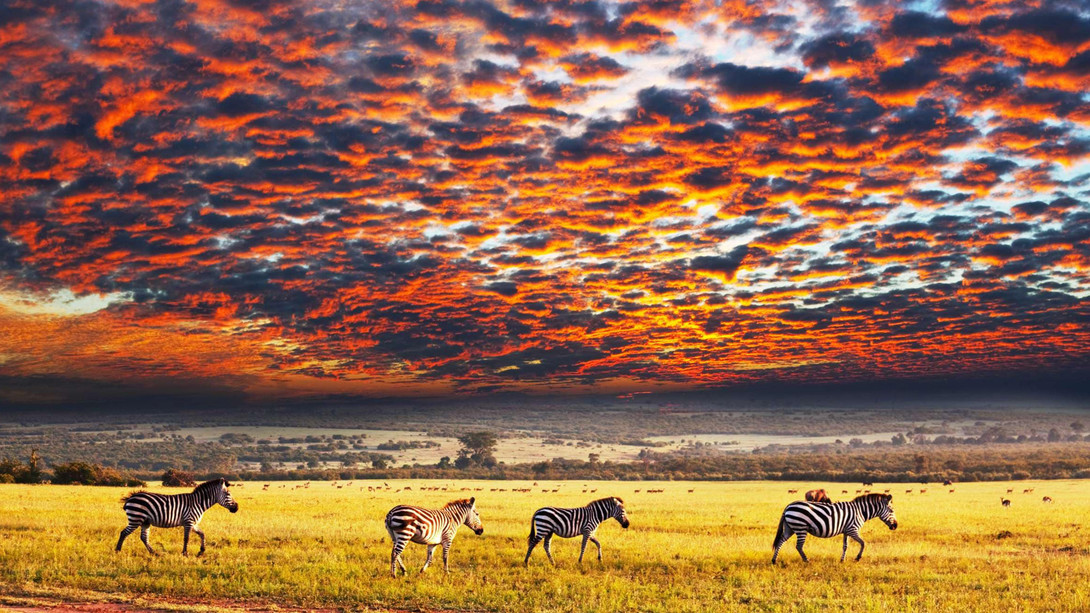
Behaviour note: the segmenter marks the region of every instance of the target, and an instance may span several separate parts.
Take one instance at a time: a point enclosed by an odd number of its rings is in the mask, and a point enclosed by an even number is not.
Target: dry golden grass
[[[125,520],[119,501],[123,489],[57,486],[0,485],[0,594],[75,599],[106,594],[203,608],[230,603],[358,609],[541,611],[781,611],[999,610],[1090,611],[1090,558],[1084,524],[1090,516],[1090,483],[1076,481],[957,484],[953,494],[942,486],[896,485],[876,484],[875,492],[890,488],[901,527],[896,533],[874,520],[862,530],[868,546],[862,562],[839,562],[840,539],[810,539],[806,545],[812,564],[802,564],[790,541],[781,553],[781,566],[770,566],[771,545],[781,509],[811,487],[825,487],[835,500],[854,497],[857,485],[773,482],[521,482],[391,481],[389,490],[366,491],[383,482],[357,481],[351,485],[314,482],[306,489],[274,482],[267,492],[255,481],[233,491],[242,508],[236,516],[217,506],[204,516],[209,552],[202,558],[180,556],[182,530],[152,530],[152,543],[163,555],[152,558],[133,534],[120,554],[112,551]],[[424,547],[411,544],[404,557],[412,575],[396,579],[389,577],[390,542],[381,522],[387,510],[398,502],[432,506],[473,494],[487,530],[482,538],[463,528],[453,545],[449,576],[438,561],[423,577],[416,573],[424,559]],[[553,540],[558,567],[551,568],[539,546],[526,569],[522,564],[530,516],[545,504],[577,506],[607,494],[625,498],[633,526],[626,532],[613,520],[599,529],[605,560],[600,566],[594,559],[592,544],[582,567],[576,563],[579,540]],[[1001,495],[1014,500],[1010,509],[1000,506]],[[530,494],[510,491],[531,486]]]

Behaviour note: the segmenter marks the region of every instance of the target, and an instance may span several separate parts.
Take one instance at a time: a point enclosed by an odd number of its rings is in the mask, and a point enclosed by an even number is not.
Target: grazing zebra
[[[205,552],[205,535],[197,526],[205,511],[218,503],[233,513],[238,512],[239,504],[232,498],[228,489],[231,485],[224,477],[200,484],[190,493],[170,495],[141,491],[132,493],[122,498],[123,508],[128,518],[128,524],[121,532],[115,551],[120,551],[127,536],[139,527],[141,540],[151,554],[158,555],[149,545],[149,531],[152,526],[161,528],[184,527],[183,555],[187,555],[188,544],[191,530],[201,538],[201,545],[198,557]]]
[[[803,548],[807,533],[824,538],[832,537],[840,534],[844,535],[841,562],[845,558],[849,536],[861,545],[857,560],[861,559],[865,545],[863,540],[859,535],[859,531],[865,521],[878,517],[892,530],[896,530],[898,525],[891,503],[892,496],[884,494],[866,494],[850,501],[828,504],[805,502],[795,502],[788,505],[783,512],[773,545],[774,553],[771,563],[775,563],[781,547],[793,534],[797,536],[797,549],[804,562],[809,562]]]
[[[448,502],[442,509],[436,510],[407,505],[398,505],[389,511],[385,519],[385,526],[393,542],[391,558],[391,574],[396,577],[398,567],[407,575],[407,571],[401,559],[401,555],[409,541],[427,546],[427,558],[420,572],[425,572],[432,561],[435,547],[442,544],[444,571],[449,572],[448,555],[454,538],[459,527],[464,524],[480,536],[484,531],[481,519],[475,507],[475,497]]]
[[[1010,499],[1006,499],[1001,497],[1001,500],[1002,506],[1006,507],[1010,507],[1011,503]]]
[[[551,551],[551,540],[554,535],[564,538],[571,538],[579,535],[583,536],[579,560],[581,564],[588,540],[596,545],[599,563],[602,559],[601,546],[595,535],[599,525],[610,518],[616,519],[623,528],[627,529],[630,523],[623,505],[623,500],[618,497],[609,497],[593,501],[584,507],[572,508],[545,507],[537,510],[533,515],[524,565],[528,565],[528,561],[535,546],[543,540],[543,547],[551,563],[555,564]]]
[[[824,489],[814,489],[806,492],[805,497],[806,501],[818,502],[831,503],[832,501],[829,497]]]

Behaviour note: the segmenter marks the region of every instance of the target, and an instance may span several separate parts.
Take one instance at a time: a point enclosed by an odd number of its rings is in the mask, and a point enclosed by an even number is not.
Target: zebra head
[[[233,499],[229,491],[230,483],[224,478],[219,478],[220,484],[216,491],[216,502],[227,509],[232,513],[236,513],[238,511],[239,507],[238,503]]]
[[[877,516],[892,530],[896,530],[898,527],[898,523],[894,511],[891,504],[892,496],[883,494]]]
[[[614,497],[612,500],[614,501],[614,508],[612,517],[618,521],[622,527],[626,529],[629,527],[630,523],[623,505],[624,504],[622,499],[618,497]]]
[[[479,535],[483,534],[484,529],[478,512],[475,507],[475,497],[471,497],[468,502],[469,506],[464,522],[464,524],[475,532],[475,534]]]

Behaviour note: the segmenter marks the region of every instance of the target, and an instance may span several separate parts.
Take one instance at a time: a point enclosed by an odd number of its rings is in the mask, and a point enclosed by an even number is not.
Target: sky
[[[415,397],[510,392],[537,394],[690,390],[731,386],[1080,376],[1090,369],[1090,10],[1084,2],[895,1],[539,1],[3,0],[0,4],[0,402],[61,403],[99,397],[200,392],[250,399],[340,395]]]

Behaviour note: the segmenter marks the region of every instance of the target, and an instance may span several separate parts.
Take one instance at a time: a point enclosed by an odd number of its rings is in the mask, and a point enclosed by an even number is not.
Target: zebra
[[[782,515],[773,545],[772,563],[775,563],[781,547],[793,534],[797,536],[797,549],[804,562],[809,561],[803,550],[807,533],[824,538],[832,537],[840,534],[844,535],[841,562],[843,562],[847,551],[849,537],[860,543],[860,551],[855,560],[861,559],[865,545],[863,540],[859,535],[859,531],[865,521],[878,517],[892,530],[896,530],[898,525],[891,503],[892,495],[874,493],[862,495],[851,501],[832,503],[794,502],[786,507]]]
[[[187,549],[191,530],[201,538],[201,545],[198,557],[205,552],[205,535],[197,526],[205,511],[218,503],[234,514],[238,511],[239,505],[231,496],[229,491],[230,483],[223,477],[200,484],[190,493],[170,495],[142,491],[134,492],[122,498],[123,508],[128,518],[128,524],[121,532],[115,551],[120,551],[127,536],[139,528],[141,541],[152,555],[158,555],[149,545],[149,531],[152,526],[161,528],[184,527],[183,555],[188,555]]]
[[[528,550],[523,564],[528,566],[528,561],[535,546],[544,540],[543,547],[551,563],[555,565],[551,550],[551,540],[554,535],[564,538],[571,538],[581,534],[583,536],[579,559],[581,565],[588,540],[596,545],[598,561],[602,560],[601,546],[595,534],[599,525],[610,518],[616,519],[625,530],[630,524],[621,497],[609,497],[593,501],[584,507],[569,508],[546,507],[536,510],[533,516],[528,541]]]
[[[393,542],[391,557],[391,573],[396,578],[398,566],[407,575],[407,570],[401,559],[401,555],[409,541],[427,545],[427,558],[420,572],[425,572],[432,561],[435,547],[442,544],[444,571],[449,572],[448,557],[450,548],[458,528],[464,523],[478,535],[483,534],[484,528],[475,506],[475,497],[448,502],[441,510],[434,510],[408,505],[398,505],[388,512],[385,519],[385,526]]]

